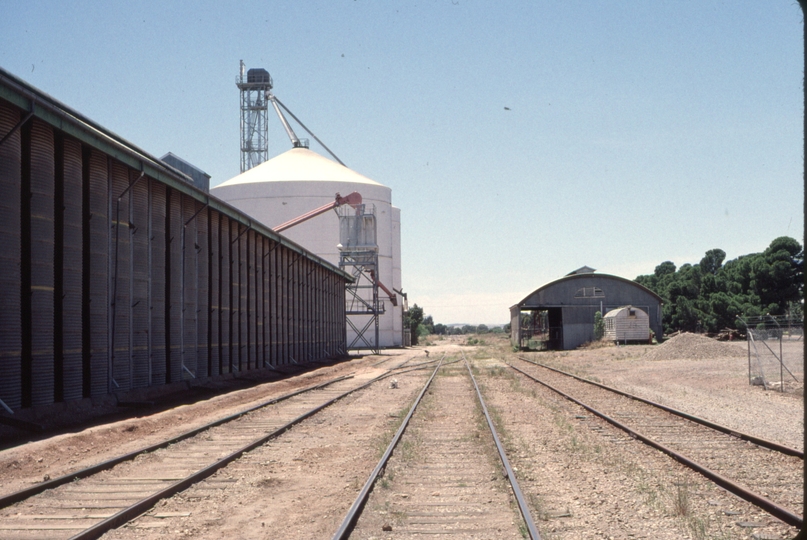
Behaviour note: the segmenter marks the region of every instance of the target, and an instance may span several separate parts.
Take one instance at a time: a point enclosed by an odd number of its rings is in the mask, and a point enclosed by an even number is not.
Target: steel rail
[[[434,371],[411,406],[409,412],[402,422],[382,457],[371,473],[368,479],[343,520],[340,526],[332,538],[334,540],[342,540],[348,538],[353,529],[379,475],[386,465],[400,440],[416,409],[442,365],[442,362],[445,357],[444,353]]]
[[[152,507],[160,500],[171,496],[186,489],[210,476],[248,452],[281,435],[297,424],[319,412],[336,402],[353,393],[363,389],[383,378],[383,375],[370,380],[364,384],[344,392],[324,403],[306,412],[273,431],[253,441],[241,448],[166,488],[151,495],[118,512],[112,516],[71,537],[70,540],[95,540],[110,530],[118,527],[137,517]]]
[[[505,469],[506,473],[531,540],[540,540],[541,538],[538,530],[530,513],[528,505],[520,488],[514,472],[507,457],[487,408],[479,387],[472,372],[469,364],[463,351],[462,356],[478,397],[480,404],[499,454],[500,459]]]
[[[698,472],[718,485],[774,516],[787,524],[801,529],[803,525],[803,517],[796,514],[761,495],[757,494],[719,474],[629,427],[601,412],[587,405],[547,383],[512,365],[507,364],[513,369],[521,373],[530,379],[546,387],[627,433],[633,437],[668,455],[680,463]]]
[[[583,382],[658,408],[670,413],[729,435],[784,454],[804,459],[804,452],[781,444],[758,437],[740,432],[719,424],[652,401],[575,375],[556,368],[517,356],[519,360],[559,373]]]
[[[286,400],[306,392],[320,389],[352,377],[354,375],[345,375],[271,399],[241,411],[216,420],[205,425],[160,442],[99,463],[35,485],[13,493],[0,497],[0,509],[24,500],[45,491],[71,482],[77,479],[85,478],[109,469],[121,463],[132,460],[141,454],[153,452],[194,436],[209,429],[237,419],[251,412]]]

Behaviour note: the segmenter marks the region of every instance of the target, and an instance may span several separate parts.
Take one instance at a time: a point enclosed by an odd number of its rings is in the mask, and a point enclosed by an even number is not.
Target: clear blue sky
[[[276,95],[351,168],[392,188],[394,204],[402,209],[403,289],[439,323],[507,323],[509,307],[543,284],[584,265],[632,279],[666,260],[696,264],[708,249],[722,248],[730,258],[763,250],[776,236],[789,235],[803,241],[802,113],[802,13],[796,1],[510,1],[452,0],[405,2],[364,0],[199,2],[73,2],[0,0],[0,66],[156,156],[171,151],[210,173],[214,185],[239,174],[239,97],[235,84],[240,58],[250,67],[265,67],[273,76]],[[275,119],[271,119],[270,156],[286,151],[291,145]]]

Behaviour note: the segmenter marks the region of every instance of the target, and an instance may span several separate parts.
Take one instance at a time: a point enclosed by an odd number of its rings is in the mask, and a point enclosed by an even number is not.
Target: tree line
[[[744,330],[742,319],[764,316],[790,316],[801,319],[803,306],[803,247],[794,238],[780,237],[772,241],[765,251],[741,256],[724,263],[727,254],[721,249],[708,250],[698,264],[685,264],[678,268],[670,260],[657,265],[653,274],[638,276],[635,281],[659,295],[664,302],[662,310],[665,334],[681,331],[717,333],[725,329]]]
[[[415,304],[404,315],[404,326],[410,330],[411,341],[412,345],[417,345],[420,337],[426,336],[431,334],[440,335],[454,335],[496,333],[501,333],[505,331],[502,327],[497,327],[490,328],[484,324],[477,325],[449,326],[439,323],[435,324],[431,315],[424,316],[423,308]]]

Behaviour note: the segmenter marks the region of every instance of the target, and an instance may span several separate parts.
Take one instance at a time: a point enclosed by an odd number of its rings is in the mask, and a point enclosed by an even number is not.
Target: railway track
[[[371,474],[333,538],[339,540],[351,537],[368,538],[383,530],[388,538],[437,535],[461,538],[540,538],[513,471],[505,454],[469,365],[463,354],[462,361],[439,364],[416,400],[378,464]]]
[[[653,403],[519,357],[519,366],[509,364],[512,369],[573,401],[594,415],[603,419],[697,471],[724,488],[791,526],[802,527],[802,488],[803,452],[745,434]],[[579,419],[590,424],[591,429],[599,429],[598,420],[592,416],[581,415]]]
[[[375,377],[365,374],[337,378],[268,401],[161,443],[140,450],[0,498],[0,537],[5,539],[58,538],[90,539],[96,538],[147,511],[158,501],[184,490],[206,478],[251,450],[282,434],[293,426],[346,396],[389,376],[423,368],[422,364],[400,369],[400,364]]]

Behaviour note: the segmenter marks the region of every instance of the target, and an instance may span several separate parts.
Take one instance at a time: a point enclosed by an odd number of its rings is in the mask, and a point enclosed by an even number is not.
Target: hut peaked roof
[[[587,266],[583,266],[567,274],[567,276],[582,274],[589,274],[593,273],[597,270],[595,269]]]

